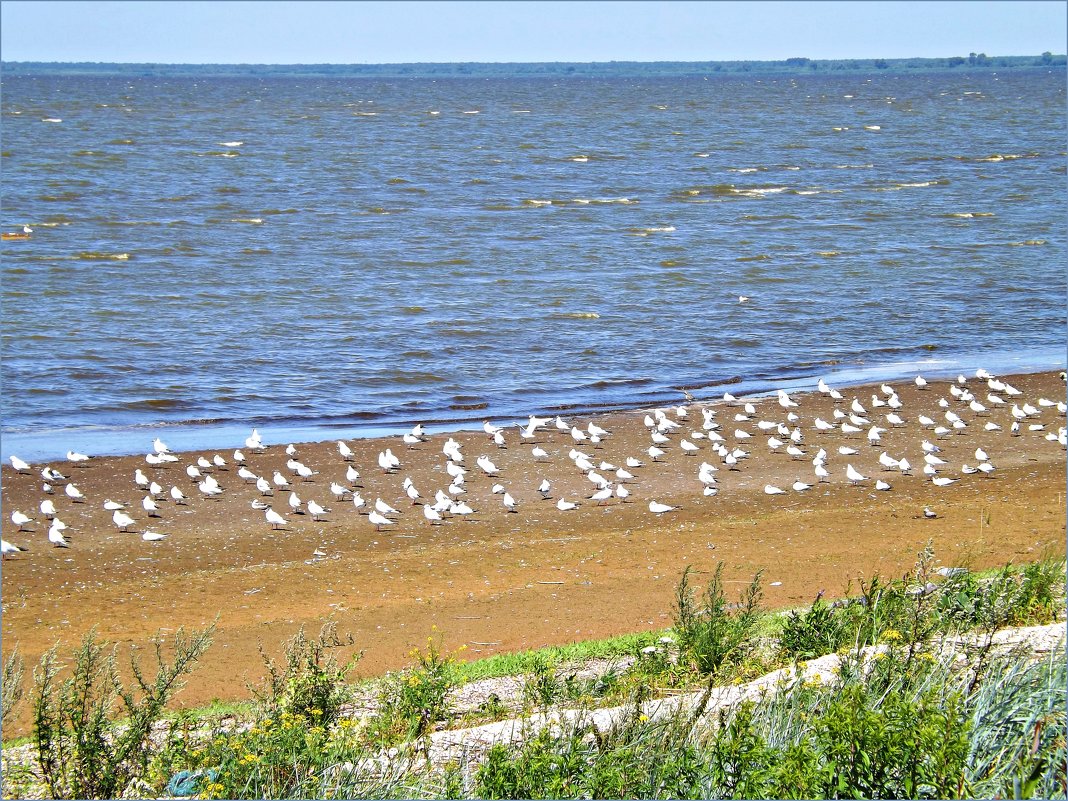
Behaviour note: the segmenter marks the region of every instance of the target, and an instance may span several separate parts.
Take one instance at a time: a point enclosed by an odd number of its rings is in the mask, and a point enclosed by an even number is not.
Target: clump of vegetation
[[[0,722],[6,722],[17,707],[23,695],[23,689],[22,685],[24,673],[24,663],[16,647],[4,663],[0,680],[0,718]]]
[[[156,642],[157,676],[148,681],[137,661],[131,657],[132,687],[123,685],[116,666],[116,652],[97,640],[94,631],[88,633],[75,653],[71,677],[60,680],[61,667],[54,648],[46,653],[34,674],[33,713],[34,738],[41,774],[52,798],[116,798],[144,776],[150,756],[150,738],[170,699],[211,643],[214,626],[187,635],[181,628],[172,638],[173,659],[169,662],[163,652],[162,639]]]
[[[285,645],[285,663],[280,667],[260,648],[267,672],[263,687],[252,691],[266,717],[277,716],[285,713],[310,719],[314,718],[328,726],[337,720],[345,704],[351,700],[351,690],[346,682],[362,655],[360,651],[339,665],[333,651],[354,645],[352,635],[343,640],[337,635],[335,622],[325,623],[316,639],[307,639],[303,627]]]
[[[415,649],[409,654],[416,660],[414,666],[391,677],[384,685],[379,696],[380,712],[371,726],[371,733],[382,742],[392,743],[413,739],[433,730],[437,723],[448,718],[450,712],[446,696],[455,681],[456,656],[466,648],[462,645],[455,654],[443,653],[440,635],[430,635],[425,650]]]
[[[976,630],[990,632],[1009,626],[1051,623],[1062,609],[1065,584],[1064,562],[1057,560],[1045,560],[1020,567],[1009,564],[986,579],[967,569],[936,570],[930,545],[921,552],[912,572],[901,579],[888,581],[876,575],[868,581],[860,581],[861,595],[829,605],[818,597],[809,609],[787,614],[779,641],[780,652],[786,659],[803,660],[846,647],[861,648],[879,643],[888,636],[910,642],[913,657],[932,636]]]
[[[685,569],[676,592],[674,612],[674,628],[681,651],[699,673],[713,675],[725,667],[739,662],[753,646],[753,632],[762,614],[759,603],[762,593],[760,582],[762,572],[758,572],[742,594],[739,603],[733,607],[728,604],[723,588],[722,571],[724,564],[720,561],[699,602],[690,583],[691,565]]]

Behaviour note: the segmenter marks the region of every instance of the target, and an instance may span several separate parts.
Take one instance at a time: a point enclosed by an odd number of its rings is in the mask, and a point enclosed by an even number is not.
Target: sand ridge
[[[966,386],[990,412],[976,415],[939,380],[921,392],[910,382],[893,382],[906,424],[897,429],[885,423],[886,408],[872,408],[871,395],[886,399],[879,386],[844,388],[841,404],[817,392],[793,394],[806,457],[771,452],[757,420],[786,421],[787,412],[773,397],[752,400],[756,413],[736,422],[744,407],[714,403],[720,435],[750,452],[732,472],[701,438],[701,404],[687,406],[686,420],[664,406],[668,418],[681,423],[654,464],[644,410],[566,419],[585,430],[589,421],[613,432],[596,448],[549,424],[535,440],[550,456],[538,462],[514,426],[505,430],[505,449],[483,432],[456,432],[468,471],[463,498],[477,513],[432,526],[405,493],[401,482],[408,476],[425,500],[449,486],[441,433],[410,449],[398,438],[347,441],[368,507],[380,497],[400,512],[396,522],[377,532],[366,516],[330,495],[331,481],[347,485],[344,462],[335,442],[296,444],[297,458],[318,473],[305,482],[288,470],[285,443],[271,444],[259,455],[235,442],[227,449],[184,454],[170,467],[150,467],[142,456],[92,458],[85,467],[50,463],[83,491],[87,502],[74,505],[56,484],[57,513],[69,526],[70,549],[52,548],[40,513],[42,464],[25,476],[3,467],[4,539],[31,549],[3,563],[3,654],[17,646],[30,666],[56,641],[67,651],[94,624],[101,636],[143,652],[157,634],[218,620],[217,640],[179,698],[187,704],[247,696],[246,684],[263,676],[259,645],[273,651],[303,623],[311,631],[330,618],[366,652],[359,671],[367,675],[407,664],[409,649],[422,645],[435,624],[450,649],[466,643],[468,657],[668,626],[673,588],[686,565],[708,572],[720,561],[737,587],[763,568],[767,605],[782,608],[810,602],[819,589],[836,596],[860,576],[903,573],[929,539],[944,562],[983,566],[1065,552],[1065,450],[1045,437],[1065,424],[1056,406],[1039,406],[1039,398],[1064,401],[1064,385],[1054,372],[1007,378],[1022,394],[1000,408],[988,403],[986,383],[969,376]],[[288,477],[299,497],[332,509],[322,520],[288,514],[285,528],[275,531],[249,503],[262,495],[235,475],[233,447],[244,451],[249,469],[270,480],[276,469]],[[632,496],[600,506],[588,499],[596,487],[567,455],[577,446],[606,478],[631,455],[645,462],[626,485]],[[832,420],[835,407],[847,413],[854,397],[866,408],[869,420],[885,427],[879,448],[870,445],[864,433],[818,432],[813,419]],[[203,498],[184,467],[217,452],[230,464],[212,472],[225,492],[217,499]],[[160,520],[147,520],[133,475],[138,468],[165,488]],[[940,397],[969,425],[962,433],[937,437],[916,421],[920,414],[945,422]],[[924,438],[939,444],[940,474],[960,481],[938,488],[922,475]],[[102,505],[105,498],[125,503],[136,522],[132,532],[119,532]],[[991,476],[961,474],[962,464],[976,465],[975,448],[983,448],[997,468]],[[717,466],[718,495],[705,497],[697,473],[702,460]],[[877,459],[883,450],[914,465],[911,477],[883,471]],[[1009,434],[1012,403],[1035,405],[1019,436]],[[821,446],[828,451],[829,484],[816,484],[811,459]],[[377,456],[387,446],[402,460],[399,471],[388,474],[378,467]],[[30,532],[17,532],[9,517],[17,509],[37,518]],[[519,504],[510,514],[491,487],[500,482]],[[844,477],[847,462],[870,479],[854,487]],[[187,506],[176,506],[165,494],[175,484],[190,498]],[[647,509],[651,499],[680,508],[658,517]],[[501,472],[492,478],[474,464],[484,454]],[[142,542],[145,527],[169,535],[161,543]],[[265,500],[288,512],[288,490]],[[561,496],[581,505],[567,513],[554,506]],[[815,485],[803,494],[788,489],[797,478]],[[700,447],[693,456],[679,449],[682,436]],[[553,484],[549,501],[536,490],[543,478]],[[783,496],[767,496],[766,483],[787,489]],[[876,477],[893,485],[889,492],[874,491]],[[983,431],[987,419],[1001,425],[1001,431]],[[859,453],[842,457],[839,446],[853,447]],[[737,441],[735,428],[752,435]],[[922,517],[928,505],[938,517]]]

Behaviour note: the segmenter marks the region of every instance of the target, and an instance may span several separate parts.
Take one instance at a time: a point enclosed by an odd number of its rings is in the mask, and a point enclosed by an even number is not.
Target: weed
[[[23,689],[24,663],[16,648],[12,652],[3,665],[2,674],[0,678],[0,722],[6,722],[17,707],[23,695]]]
[[[543,707],[551,706],[563,694],[563,689],[553,666],[545,657],[535,660],[523,686],[523,694],[525,702],[534,706]]]
[[[696,670],[703,674],[714,674],[723,666],[739,659],[752,644],[751,636],[754,628],[761,615],[759,603],[762,592],[760,586],[762,571],[758,572],[742,594],[739,604],[733,609],[729,608],[722,586],[722,561],[717,567],[703,594],[700,605],[696,602],[694,590],[690,587],[689,578],[692,568],[687,565],[676,591],[674,614],[675,630],[681,652],[688,658]]]
[[[427,646],[425,650],[414,649],[411,654],[416,659],[417,665],[399,673],[386,682],[380,694],[381,712],[371,727],[372,734],[381,741],[394,742],[416,738],[432,730],[435,724],[447,718],[449,714],[447,695],[454,682],[456,654],[442,654],[440,635],[427,637]],[[462,645],[458,652],[465,649]]]
[[[173,637],[173,661],[168,662],[163,655],[162,638],[156,644],[157,675],[152,683],[147,680],[135,658],[130,661],[136,689],[123,686],[115,664],[115,652],[96,640],[94,630],[87,634],[75,652],[72,677],[59,682],[60,667],[55,648],[48,650],[34,674],[33,731],[41,773],[52,798],[115,798],[144,776],[149,757],[150,735],[172,695],[180,688],[182,677],[191,671],[210,643],[215,625],[187,636],[181,628]],[[114,712],[120,700],[125,719],[121,726],[115,722]]]
[[[335,623],[325,623],[316,639],[307,639],[303,627],[285,645],[285,664],[280,667],[260,648],[267,672],[263,687],[252,691],[267,717],[285,713],[304,716],[328,727],[337,720],[345,703],[350,700],[351,693],[345,681],[361,657],[363,652],[354,653],[344,664],[339,665],[331,650],[352,646],[354,641],[351,635],[343,640],[337,636]]]

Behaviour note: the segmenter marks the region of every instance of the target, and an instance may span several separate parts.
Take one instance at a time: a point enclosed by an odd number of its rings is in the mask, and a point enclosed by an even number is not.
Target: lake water
[[[3,242],[3,455],[53,459],[71,447],[98,454],[144,452],[158,432],[173,446],[234,448],[255,425],[269,442],[391,432],[421,421],[444,427],[524,418],[531,412],[588,410],[680,401],[683,386],[700,398],[831,380],[936,375],[982,366],[995,371],[1063,367],[1065,359],[1065,71],[1021,71],[690,78],[450,78],[428,79],[3,77],[3,230],[34,229],[29,240]]]

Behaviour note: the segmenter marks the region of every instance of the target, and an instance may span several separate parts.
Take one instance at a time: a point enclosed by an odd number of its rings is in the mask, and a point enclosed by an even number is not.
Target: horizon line
[[[583,61],[569,60],[497,61],[404,61],[382,62],[344,62],[338,61],[316,62],[228,62],[102,61],[79,60],[75,61],[41,60],[0,60],[0,65],[53,64],[62,65],[89,64],[113,65],[188,66],[296,67],[330,66],[335,67],[351,66],[368,67],[395,66],[429,66],[459,64],[498,65],[580,64],[584,65],[607,64],[699,64],[733,63],[775,64],[804,59],[805,63],[828,61],[840,62],[873,60],[896,61],[933,60],[960,57],[956,55],[937,56],[913,56],[893,57],[879,56],[826,58],[795,56],[777,59],[726,59],[680,60],[667,59],[647,60],[621,59]],[[982,55],[989,59],[1006,58],[1037,58],[1050,50],[1042,53]],[[1055,58],[1068,55],[1064,53],[1050,53]]]

